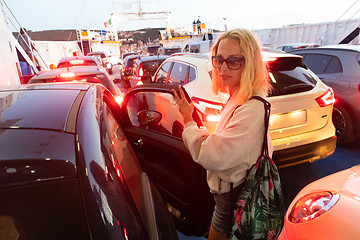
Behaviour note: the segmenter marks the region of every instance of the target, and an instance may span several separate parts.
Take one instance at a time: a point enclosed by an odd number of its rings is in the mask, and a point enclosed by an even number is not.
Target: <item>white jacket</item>
[[[244,182],[248,169],[256,162],[261,152],[265,129],[264,120],[265,111],[263,102],[256,99],[249,100],[235,110],[238,105],[237,103],[236,94],[234,94],[227,103],[217,125],[215,133],[209,134],[205,127],[198,128],[195,122],[190,122],[185,125],[182,135],[185,146],[188,148],[194,161],[198,163],[207,170],[207,182],[212,193],[224,193],[230,191],[230,182],[233,182],[234,188]],[[268,134],[269,155],[272,156],[273,148],[269,133]],[[265,95],[257,94],[265,99]]]

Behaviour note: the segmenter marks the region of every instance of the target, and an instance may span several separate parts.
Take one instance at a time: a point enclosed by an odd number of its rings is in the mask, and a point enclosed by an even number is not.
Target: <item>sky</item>
[[[239,28],[257,29],[274,28],[295,24],[304,24],[330,22],[352,18],[360,18],[360,0],[331,0],[304,0],[298,1],[286,0],[168,0],[70,0],[4,0],[22,26],[29,30],[35,31],[65,29],[98,29],[113,30],[114,25],[119,30],[133,30],[152,27],[167,27],[166,20],[131,20],[123,13],[138,13],[141,5],[142,12],[169,12],[168,27],[181,27],[191,25],[193,21],[198,19],[208,27],[219,30],[224,30],[226,25],[228,29]],[[103,23],[110,20],[113,12],[115,17],[113,19],[112,24],[107,29]],[[165,13],[151,16],[164,17]]]

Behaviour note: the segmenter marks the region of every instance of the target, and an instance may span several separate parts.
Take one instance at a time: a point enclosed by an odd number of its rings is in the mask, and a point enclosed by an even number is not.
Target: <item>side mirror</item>
[[[157,125],[160,121],[162,119],[162,115],[160,112],[151,110],[143,110],[137,113],[137,119],[141,126],[145,127]]]

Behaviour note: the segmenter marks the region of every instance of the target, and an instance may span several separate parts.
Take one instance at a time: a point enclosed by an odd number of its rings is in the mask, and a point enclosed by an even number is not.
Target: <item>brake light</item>
[[[123,101],[123,96],[121,95],[119,95],[115,97],[115,101],[120,105]]]
[[[194,101],[194,106],[199,110],[202,115],[203,120],[207,122],[218,122],[220,118],[220,115],[223,109],[224,105],[220,103],[214,102],[207,100],[194,97],[192,99],[193,103]]]
[[[138,74],[139,77],[143,77],[144,73],[142,66],[142,63],[140,63]]]
[[[266,57],[268,58],[263,58],[263,61],[266,63],[273,62],[277,60],[279,58],[273,57]]]
[[[323,192],[317,192],[306,195],[301,198],[294,204],[288,217],[288,220],[293,223],[305,223],[312,220],[317,218],[326,212],[334,206],[338,201],[340,197],[339,193],[334,193],[325,191]]]
[[[140,80],[139,80],[136,85],[143,85],[143,82]]]
[[[84,64],[84,60],[71,60],[69,61],[71,65],[80,65]]]
[[[75,73],[71,72],[64,72],[66,73],[62,73],[61,72],[60,77],[64,78],[68,78],[75,77]]]
[[[315,99],[317,103],[318,103],[320,107],[325,107],[331,105],[335,103],[335,98],[333,90],[331,87],[329,87],[326,92],[319,97]]]

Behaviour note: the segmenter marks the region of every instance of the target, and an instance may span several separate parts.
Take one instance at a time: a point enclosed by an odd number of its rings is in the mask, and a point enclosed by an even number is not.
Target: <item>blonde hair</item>
[[[247,101],[250,97],[254,95],[259,91],[263,92],[266,96],[269,91],[270,91],[271,87],[269,80],[268,73],[265,63],[263,61],[261,51],[261,46],[256,36],[250,31],[246,29],[236,29],[229,31],[222,34],[214,45],[212,51],[212,55],[215,56],[217,55],[218,47],[220,43],[223,39],[229,38],[237,40],[239,43],[241,52],[245,60],[242,66],[241,79],[238,89],[237,96],[239,105],[240,105]],[[212,74],[213,86],[212,84],[213,91],[217,94],[220,92],[228,92],[227,87],[222,84],[219,74],[217,69],[213,67]]]

